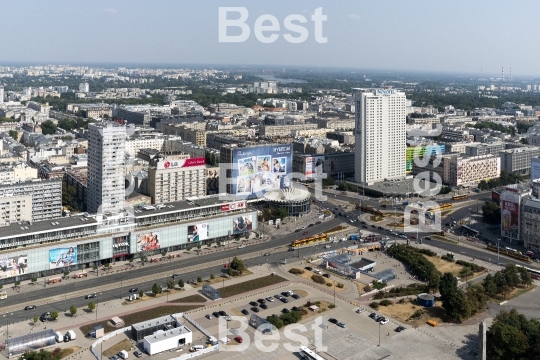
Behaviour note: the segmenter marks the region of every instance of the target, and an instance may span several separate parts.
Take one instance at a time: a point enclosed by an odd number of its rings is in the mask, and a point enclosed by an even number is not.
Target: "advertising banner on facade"
[[[77,263],[77,246],[69,247],[51,249],[49,252],[49,259],[50,269],[55,269],[78,264]]]
[[[233,234],[238,234],[247,232],[252,231],[252,218],[251,214],[245,216],[235,217],[233,220]]]
[[[223,204],[221,207],[221,211],[232,211],[246,208],[246,204],[245,201],[238,201],[240,202],[236,202],[228,204]]]
[[[308,179],[313,179],[315,178],[322,173],[323,165],[324,165],[325,157],[323,156],[316,156],[314,157],[307,157],[306,159],[306,163],[305,174]]]
[[[285,145],[265,146],[261,147],[234,149],[233,154],[233,193],[239,195],[250,197],[262,196],[267,191],[283,188],[287,188],[291,186],[290,181],[284,177],[292,172],[292,145],[287,144]]]
[[[209,235],[209,227],[208,223],[200,223],[202,224],[192,225],[188,226],[188,242],[197,242],[202,241],[208,239]]]
[[[0,279],[4,279],[28,273],[27,272],[27,255],[15,255],[11,256],[0,255]]]
[[[163,161],[159,161],[156,166],[158,170],[176,169],[183,168],[190,168],[205,167],[206,161],[204,157],[200,158],[194,158],[182,159],[168,160],[166,157]]]
[[[519,235],[519,194],[505,190],[501,195],[501,235],[507,237],[514,239],[518,239]]]
[[[139,234],[137,237],[137,248],[139,252],[148,251],[159,249],[160,249],[160,245],[159,241],[158,234],[151,232],[149,233],[143,234]]]

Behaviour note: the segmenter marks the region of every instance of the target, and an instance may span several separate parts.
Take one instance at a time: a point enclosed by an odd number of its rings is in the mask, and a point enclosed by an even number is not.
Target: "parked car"
[[[242,343],[243,341],[242,337],[241,336],[237,336],[233,339],[238,343]]]
[[[306,266],[308,267],[303,268],[306,270],[311,271],[313,270],[312,267]]]
[[[269,253],[265,253],[264,256],[269,256],[271,254]]]
[[[281,301],[284,303],[288,303],[288,299],[283,297],[281,297],[280,300]]]
[[[270,302],[273,302],[274,300],[275,299],[270,296],[269,296],[265,298],[267,299],[266,300]]]
[[[330,274],[326,273],[322,274],[323,277],[330,278]]]
[[[295,232],[299,232],[300,230],[301,229],[296,229]]]
[[[89,299],[97,297],[96,296],[96,294],[89,294],[85,296],[85,299]]]
[[[338,320],[334,318],[330,318],[327,320],[331,323],[336,324],[338,323]]]
[[[218,312],[220,316],[228,316],[228,314],[224,311],[220,311]]]
[[[370,313],[369,317],[373,319],[375,319],[377,316],[377,314],[373,312],[371,313]]]
[[[180,275],[178,274],[173,274],[172,277],[174,279],[178,278]]]
[[[36,306],[34,305],[29,305],[25,307],[24,310],[31,310],[36,309]]]
[[[398,326],[395,330],[396,332],[400,332],[405,330],[406,329],[402,326]]]
[[[212,315],[217,318],[221,317],[220,316],[219,312],[215,311],[217,312],[213,312]]]
[[[258,313],[260,311],[258,307],[252,307],[251,310],[253,312]]]
[[[214,317],[212,315],[208,314],[204,316],[208,319],[212,319]]]
[[[258,299],[257,302],[261,304],[265,304],[263,303],[267,302],[263,299]]]
[[[356,310],[356,313],[361,313],[365,312],[365,309],[364,308],[360,308]]]
[[[310,233],[308,231],[304,231],[303,234],[303,235],[307,235]]]
[[[294,311],[300,311],[300,308],[299,308],[295,306],[294,307],[293,306],[291,310]]]
[[[248,316],[246,315],[250,315],[249,314],[248,310],[245,309],[241,310],[241,312],[242,314]]]
[[[281,300],[282,296],[281,298],[281,295],[277,294],[279,295],[275,295],[274,297],[279,300]]]
[[[258,303],[254,301],[252,301],[248,304],[254,307],[257,307],[258,305]]]
[[[138,358],[142,357],[143,354],[142,353],[140,350],[136,350],[134,353],[134,356]]]
[[[265,309],[265,310],[269,308],[268,307],[267,305],[263,303],[263,304],[260,305],[260,308]]]
[[[309,227],[313,227],[315,225],[313,224],[309,224],[308,227],[309,229]]]
[[[337,325],[342,328],[345,328],[346,327],[345,323],[341,322],[338,322]]]
[[[381,325],[384,325],[388,323],[390,321],[386,318],[383,318],[380,322]]]
[[[294,294],[293,293],[292,298],[296,299],[300,299],[300,296],[298,294]]]
[[[314,224],[317,225],[321,224],[321,221],[318,221]]]
[[[136,287],[132,288],[128,291],[131,293],[135,293],[139,291],[140,290]]]
[[[282,312],[285,313],[285,314],[290,312],[290,310],[286,308],[282,309]]]
[[[287,297],[289,297],[291,295],[287,292],[282,292],[281,295]]]

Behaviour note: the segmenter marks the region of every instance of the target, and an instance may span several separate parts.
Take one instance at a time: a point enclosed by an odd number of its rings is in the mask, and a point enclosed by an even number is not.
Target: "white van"
[[[58,331],[56,332],[55,333],[55,338],[58,343],[63,342],[64,340],[64,336]]]
[[[121,350],[118,354],[119,357],[123,359],[128,359],[128,355],[127,351],[123,350]]]
[[[195,345],[190,348],[190,352],[195,352],[203,350],[205,348],[201,345]]]
[[[317,269],[315,269],[312,271],[316,274],[320,274],[319,275],[321,274],[321,271]]]

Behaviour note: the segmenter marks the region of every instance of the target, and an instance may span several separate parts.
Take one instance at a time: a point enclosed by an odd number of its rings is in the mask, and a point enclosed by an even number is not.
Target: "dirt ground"
[[[303,298],[307,297],[308,295],[308,293],[307,292],[303,290],[299,290],[295,289],[294,291],[293,289],[293,293],[297,294]]]
[[[129,340],[125,339],[124,340],[103,351],[103,355],[107,357],[118,354],[121,350],[125,350],[129,352],[132,348],[132,346]]]
[[[304,273],[303,274],[297,275],[307,280],[312,281],[311,276],[315,274],[314,273],[310,271],[304,269]],[[335,283],[336,285],[341,282],[344,286],[340,288],[336,286],[336,292],[340,292],[346,290],[347,286],[342,282],[334,279],[336,281]],[[327,283],[331,283],[334,284],[332,280],[333,279],[326,279]],[[332,290],[333,292],[333,286],[327,286],[327,288]],[[320,284],[318,285],[325,286],[324,284]]]
[[[453,262],[451,262],[444,260],[437,256],[426,256],[427,259],[434,264],[437,269],[438,270],[442,273],[451,272],[454,276],[458,276],[462,268],[464,267]]]
[[[404,323],[417,327],[424,324],[429,320],[434,320],[441,324],[443,321],[445,311],[441,306],[442,302],[436,302],[435,306],[430,308],[426,308],[407,301],[403,304],[395,303],[389,306],[379,306],[377,311],[383,314],[397,319]],[[420,318],[409,320],[415,311],[421,309],[424,313]]]
[[[64,358],[70,355],[75,353],[81,349],[81,346],[73,346],[71,347],[62,349],[60,354],[61,358]]]

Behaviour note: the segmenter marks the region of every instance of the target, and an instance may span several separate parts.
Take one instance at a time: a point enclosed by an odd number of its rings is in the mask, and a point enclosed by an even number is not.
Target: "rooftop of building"
[[[50,231],[54,229],[58,231],[78,227],[84,224],[87,226],[96,225],[99,223],[92,217],[87,217],[80,215],[78,216],[66,217],[43,221],[33,222],[26,221],[22,222],[15,222],[6,226],[0,227],[0,239],[5,238],[9,238],[15,236],[19,236],[27,234],[31,234]]]
[[[170,330],[166,330],[156,331],[154,334],[144,337],[145,341],[149,343],[157,343],[165,339],[170,338],[177,336],[186,334],[191,333],[191,330],[190,330],[186,327],[182,325],[180,326]]]
[[[168,316],[164,316],[141,322],[132,325],[132,326],[135,331],[139,331],[157,326],[173,323],[177,323],[177,319],[174,316],[170,315],[166,315]]]

